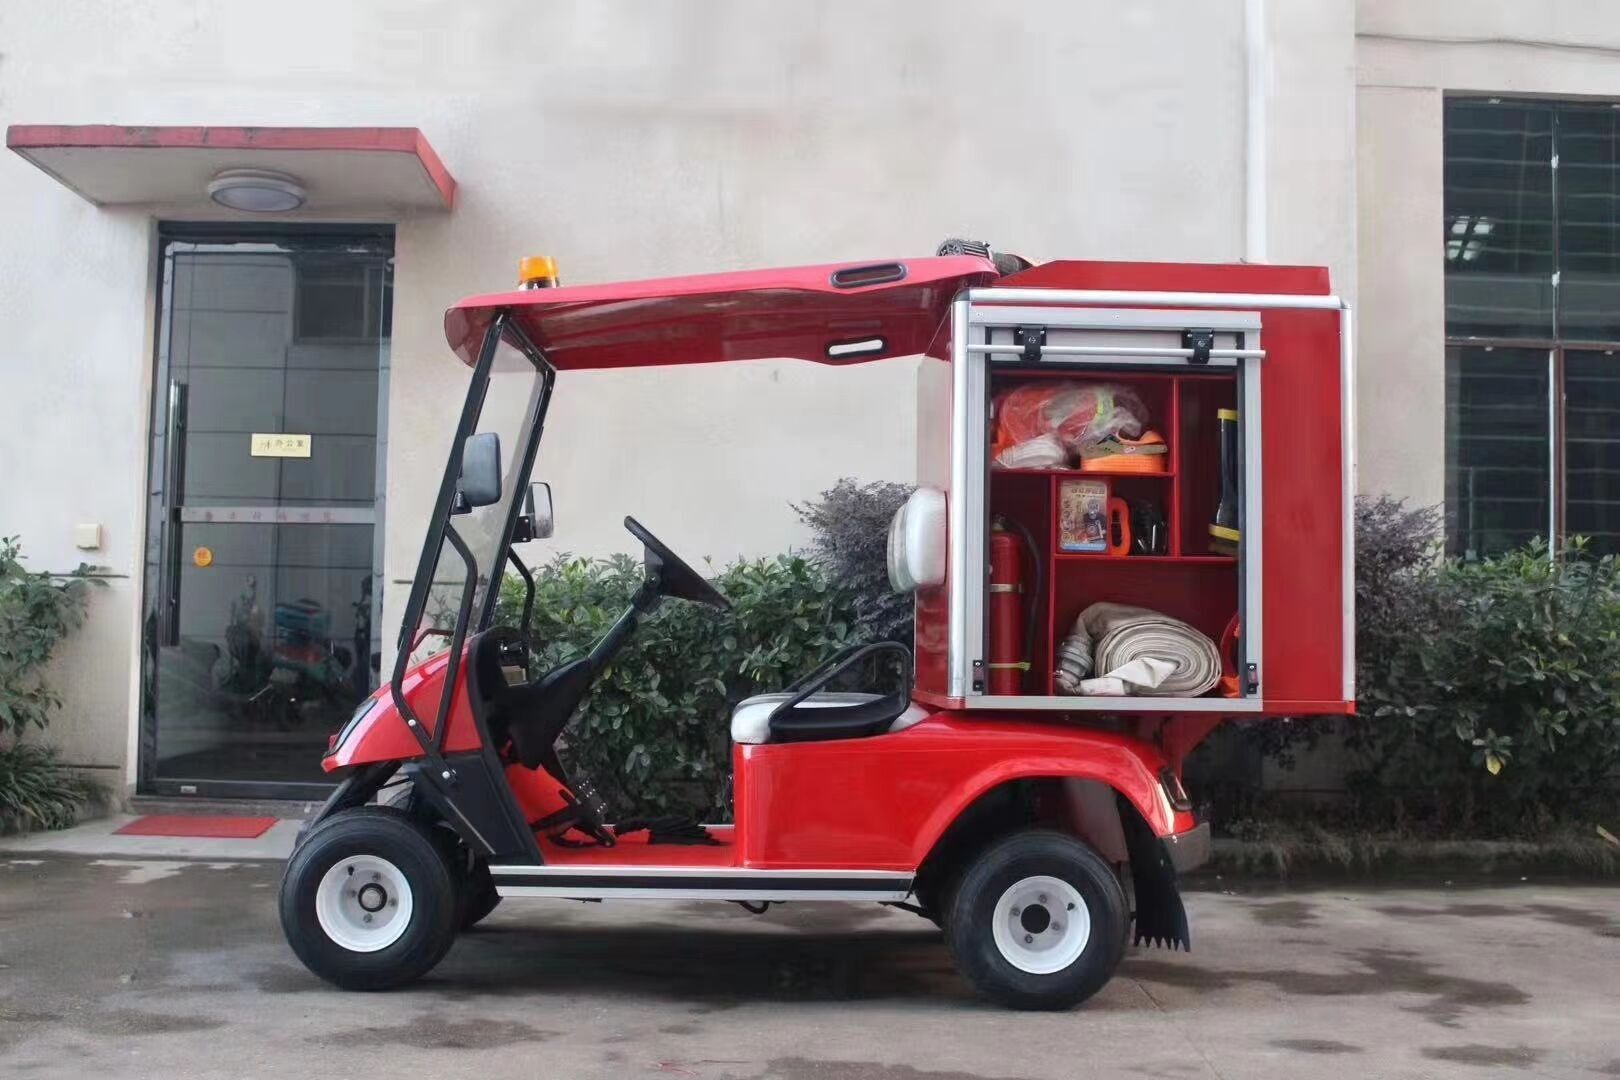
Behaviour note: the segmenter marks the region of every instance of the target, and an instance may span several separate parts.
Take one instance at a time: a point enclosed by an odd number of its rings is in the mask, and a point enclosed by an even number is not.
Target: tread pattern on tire
[[[1110,865],[1090,846],[1070,834],[1044,828],[1016,832],[983,848],[965,868],[958,879],[946,921],[946,941],[958,969],[979,992],[1007,1006],[1022,1009],[1066,1009],[1095,994],[1110,979],[1123,956],[1129,916],[1122,888]],[[993,940],[990,915],[1003,890],[1014,881],[1035,874],[1050,874],[1071,882],[1086,899],[1092,926],[1090,938],[1080,957],[1063,972],[1038,976],[1019,970],[1002,957]]]
[[[278,905],[283,930],[293,950],[313,973],[346,990],[384,990],[403,985],[423,975],[441,960],[455,939],[457,910],[455,881],[440,849],[426,829],[397,807],[369,805],[339,811],[310,830],[288,861],[282,877]],[[410,926],[398,941],[374,953],[354,953],[332,942],[320,928],[314,909],[314,894],[326,869],[345,854],[375,854],[395,863],[411,883],[415,908]]]

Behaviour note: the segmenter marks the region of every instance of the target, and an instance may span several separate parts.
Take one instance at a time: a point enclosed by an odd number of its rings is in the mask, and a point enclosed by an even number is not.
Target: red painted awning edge
[[[7,127],[6,146],[48,172],[29,151],[60,148],[105,149],[149,148],[182,150],[193,149],[384,152],[413,154],[448,211],[454,207],[457,184],[419,127],[394,127],[142,126],[101,124],[79,125],[17,124]]]

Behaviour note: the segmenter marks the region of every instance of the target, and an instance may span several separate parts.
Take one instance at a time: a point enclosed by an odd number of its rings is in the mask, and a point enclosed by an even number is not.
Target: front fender
[[[321,762],[324,772],[382,762],[402,762],[423,756],[421,748],[394,701],[389,684],[382,685],[365,701],[337,736]],[[434,729],[451,660],[448,650],[435,654],[407,670],[401,683],[404,698],[430,734]],[[452,753],[478,749],[480,742],[471,707],[464,651],[450,714],[444,753]]]

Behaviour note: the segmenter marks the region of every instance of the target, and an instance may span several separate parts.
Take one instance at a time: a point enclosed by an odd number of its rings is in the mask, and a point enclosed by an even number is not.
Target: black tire
[[[945,936],[957,968],[980,993],[1006,1006],[1021,1009],[1067,1009],[1086,999],[1103,987],[1121,962],[1129,918],[1122,887],[1107,862],[1088,845],[1069,835],[1044,829],[1012,834],[981,851],[965,868],[950,899]],[[1005,933],[1011,944],[997,944],[997,907],[1005,895],[1015,899],[1019,888],[1032,897],[1027,915],[1015,903],[1007,908]],[[1072,903],[1083,903],[1088,922],[1086,935],[1077,943],[1078,923],[1063,899],[1076,896]],[[1015,962],[1004,948],[1018,953],[1028,967],[1061,962],[1076,945],[1081,951],[1054,971],[1033,971]],[[1041,886],[1039,878],[1055,879],[1061,884],[1054,888]]]
[[[289,860],[281,884],[279,904],[282,927],[292,949],[314,974],[346,990],[389,990],[415,980],[440,962],[454,940],[459,912],[457,892],[450,869],[428,830],[395,808],[363,805],[336,813],[311,831]],[[402,932],[386,946],[372,951],[357,951],[334,940],[324,928],[317,912],[317,896],[328,870],[355,856],[384,860],[397,870],[409,890],[410,912]],[[398,911],[400,897],[390,897],[385,890],[379,903]]]
[[[417,798],[415,786],[411,785],[394,794],[385,804],[399,810],[430,829],[430,833],[451,871],[457,894],[457,913],[456,924],[459,931],[468,931],[493,912],[502,899],[497,891],[486,862],[471,855],[466,844],[453,829],[441,819],[426,800]]]
[[[460,907],[459,928],[463,931],[470,930],[495,910],[502,900],[496,888],[487,863],[480,859],[474,862],[470,870],[460,883]]]

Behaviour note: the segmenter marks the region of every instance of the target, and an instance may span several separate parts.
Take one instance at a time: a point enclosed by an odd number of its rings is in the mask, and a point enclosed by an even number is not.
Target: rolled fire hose
[[[1075,695],[1132,695],[1197,697],[1218,685],[1222,670],[1219,651],[1214,641],[1190,625],[1148,609],[1112,603],[1095,603],[1083,610],[1059,650],[1055,684],[1060,693]]]

